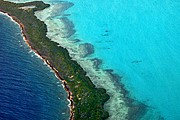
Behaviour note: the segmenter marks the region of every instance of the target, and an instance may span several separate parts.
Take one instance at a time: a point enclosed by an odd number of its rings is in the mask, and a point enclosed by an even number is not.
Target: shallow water
[[[69,116],[69,111],[66,91],[63,88],[60,81],[55,77],[53,72],[50,72],[50,68],[49,68],[30,50],[23,40],[18,25],[13,22],[7,17],[1,14],[0,15],[0,120],[11,120],[9,119],[17,120],[26,120],[24,119],[31,120],[68,120]]]
[[[81,1],[71,0],[75,5],[66,12],[71,14],[70,19],[75,23],[76,36],[86,42],[89,42],[94,45],[96,51],[93,56],[97,57],[103,60],[103,64],[101,67],[105,69],[112,69],[122,77],[122,81],[130,92],[130,96],[145,103],[153,109],[153,117],[156,113],[159,114],[168,120],[176,120],[180,119],[180,88],[179,90],[180,82],[180,58],[179,60],[180,52],[179,38],[180,32],[180,10],[179,1],[169,0],[164,1],[160,0],[155,0],[151,1],[143,0],[128,1],[122,0],[100,1],[101,0],[91,1],[87,0]],[[151,117],[147,119],[159,119]]]

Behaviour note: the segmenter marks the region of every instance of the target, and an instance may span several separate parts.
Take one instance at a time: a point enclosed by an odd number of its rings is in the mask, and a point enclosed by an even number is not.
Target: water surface
[[[154,114],[159,114],[168,120],[180,120],[180,88],[179,90],[180,82],[180,46],[179,42],[180,28],[180,3],[176,0],[152,0],[154,1],[140,0],[131,1],[123,0],[95,0],[97,1],[89,0],[79,1],[73,0],[69,0],[75,4],[72,8],[69,9],[67,13],[71,14],[70,18],[74,23],[77,31],[75,36],[83,40],[83,41],[92,43],[95,47],[96,52],[92,57],[97,57],[103,60],[103,64],[100,68],[107,69],[112,69],[122,77],[122,81],[130,92],[130,96],[135,99],[141,101],[151,107],[151,116],[157,116]],[[159,118],[149,117],[145,119],[155,120]]]
[[[7,17],[1,14],[0,15],[0,119],[3,120],[46,120],[68,120],[69,114],[68,101],[66,100],[67,96],[65,91],[61,85],[60,81],[55,77],[53,72],[43,63],[43,61],[36,57],[33,52],[30,52],[30,50],[23,40],[18,25],[13,22]]]

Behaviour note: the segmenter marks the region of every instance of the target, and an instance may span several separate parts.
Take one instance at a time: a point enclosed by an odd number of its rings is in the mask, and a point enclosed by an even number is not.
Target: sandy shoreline
[[[71,103],[68,105],[70,108],[70,120],[74,120],[73,117],[74,119],[74,114],[73,110],[75,106],[74,105],[72,93],[69,88],[66,81],[61,77],[56,69],[57,68],[55,68],[51,65],[49,61],[43,58],[38,51],[37,51],[31,46],[27,35],[26,34],[24,25],[22,24],[20,20],[19,20],[14,16],[12,16],[8,13],[0,9],[0,13],[8,17],[20,27],[22,35],[23,35],[23,39],[25,42],[29,47],[35,54],[36,55],[41,59],[52,69],[54,73],[57,77],[62,83],[64,89],[65,89],[68,94],[67,100]]]

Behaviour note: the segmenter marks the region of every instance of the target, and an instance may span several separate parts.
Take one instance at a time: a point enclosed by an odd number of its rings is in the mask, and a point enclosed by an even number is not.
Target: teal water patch
[[[77,33],[72,37],[76,37],[94,45],[95,53],[90,57],[97,57],[103,60],[103,64],[100,68],[107,69],[112,69],[121,76],[123,76],[122,81],[130,92],[130,96],[148,105],[151,109],[146,116],[146,118],[151,120],[160,118],[154,117],[157,113],[168,120],[176,120],[180,119],[180,88],[179,90],[180,82],[180,58],[179,60],[180,52],[179,38],[180,32],[180,5],[179,1],[169,0],[165,1],[159,0],[155,0],[151,1],[143,0],[128,1],[122,0],[100,1],[101,0],[91,1],[87,0],[81,1],[69,0],[75,4],[75,5],[66,12],[72,15],[68,17],[74,22]]]

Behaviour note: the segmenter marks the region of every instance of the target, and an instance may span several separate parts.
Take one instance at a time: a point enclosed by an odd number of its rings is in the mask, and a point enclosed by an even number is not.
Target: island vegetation
[[[108,112],[104,110],[104,103],[109,99],[109,95],[107,94],[105,89],[101,88],[96,88],[80,65],[70,57],[68,52],[65,48],[58,46],[58,43],[52,42],[47,36],[46,38],[47,29],[46,25],[35,16],[34,13],[36,11],[42,10],[50,6],[49,4],[46,4],[40,1],[31,2],[25,3],[14,3],[6,1],[0,0],[0,11],[6,13],[14,19],[21,27],[24,38],[25,37],[26,41],[31,48],[32,49],[41,56],[44,61],[54,70],[56,74],[62,81],[65,87],[65,88],[69,95],[68,97],[71,101],[71,115],[70,120],[103,120],[109,117]],[[21,9],[25,6],[36,6],[34,7],[30,7],[26,9]]]

